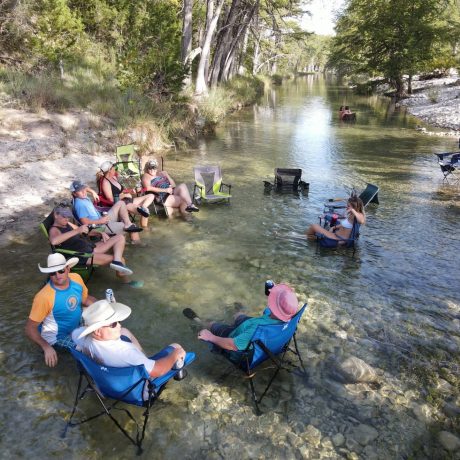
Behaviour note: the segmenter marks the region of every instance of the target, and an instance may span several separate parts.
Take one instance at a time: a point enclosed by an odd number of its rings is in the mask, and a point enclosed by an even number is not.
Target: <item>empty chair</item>
[[[182,370],[171,370],[164,375],[154,379],[150,378],[145,366],[141,365],[121,368],[105,366],[100,364],[73,348],[71,352],[77,363],[80,374],[74,405],[64,432],[64,437],[68,428],[82,424],[104,415],[108,416],[120,430],[138,449],[138,454],[142,453],[142,444],[150,413],[150,409],[158,398],[168,382]],[[124,403],[145,408],[142,415],[143,421],[141,428],[136,421],[136,431],[135,435],[129,433],[113,415],[113,409],[121,410],[117,407],[120,403]],[[90,416],[76,422],[72,421],[79,401],[89,392],[94,393],[102,409]],[[188,352],[185,357],[184,366],[189,365],[195,358],[195,354]],[[135,421],[133,415],[126,409],[121,409],[129,416],[131,420]],[[157,359],[162,357],[160,353],[151,357]],[[83,378],[86,382],[86,386],[82,391]],[[109,403],[106,398],[114,401]]]
[[[460,179],[460,152],[448,152],[444,153],[440,153],[434,154],[437,156],[439,165],[443,176],[443,181],[449,182],[449,179],[453,179],[454,182],[458,182]]]
[[[141,167],[140,160],[136,153],[136,145],[132,144],[128,145],[118,146],[116,150],[116,163],[115,163],[118,174],[126,187],[134,189],[140,185],[141,177]]]
[[[373,184],[368,183],[365,189],[360,193],[359,197],[362,201],[365,208],[370,203],[379,204],[378,195],[379,187]],[[341,218],[343,213],[341,210],[345,209],[347,205],[347,198],[333,198],[324,204],[325,212],[337,212],[339,215]]]
[[[194,168],[195,186],[194,184],[193,198],[195,202],[214,203],[222,202],[226,201],[229,204],[231,197],[231,185],[223,183],[223,179],[220,166],[196,166]],[[228,190],[224,192],[224,186]]]
[[[274,190],[277,192],[291,192],[308,191],[310,185],[302,180],[302,170],[298,168],[275,168],[274,173],[275,176],[273,184],[267,181],[264,181],[264,185],[267,190]]]
[[[297,373],[306,378],[307,374],[300,354],[295,336],[298,324],[308,304],[304,304],[302,308],[287,322],[277,324],[263,325],[259,325],[256,329],[245,351],[231,351],[220,349],[214,345],[212,349],[221,351],[223,356],[245,374],[245,378],[248,379],[253,401],[255,405],[257,415],[261,414],[259,405],[271,386],[280,371],[283,370],[290,372],[297,370]],[[266,361],[269,361],[271,365],[269,369],[275,369],[267,385],[259,397],[255,388],[254,381],[257,373],[254,369]],[[288,360],[286,356],[287,352],[293,353],[296,357],[299,365],[295,365]],[[289,347],[292,340],[294,348]]]

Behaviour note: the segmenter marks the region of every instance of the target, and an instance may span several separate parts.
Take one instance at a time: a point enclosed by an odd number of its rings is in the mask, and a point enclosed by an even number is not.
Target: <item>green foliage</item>
[[[278,86],[282,85],[283,77],[282,75],[278,74],[274,74],[272,75],[271,76],[271,80],[273,84]]]
[[[328,65],[346,74],[363,72],[376,73],[385,77],[397,88],[398,93],[402,92],[402,74],[412,75],[426,67],[441,51],[438,45],[444,39],[446,32],[446,21],[442,19],[442,13],[449,1],[429,0],[414,0],[410,2],[402,2],[398,0],[350,0],[344,14],[340,17],[336,27],[337,35],[333,41],[332,51]]]
[[[66,0],[42,0],[36,4],[35,11],[37,18],[35,25],[35,32],[31,38],[32,44],[32,50],[51,62],[57,62],[62,59],[71,59],[77,50],[78,41],[83,31],[83,25],[80,19],[68,6]]]

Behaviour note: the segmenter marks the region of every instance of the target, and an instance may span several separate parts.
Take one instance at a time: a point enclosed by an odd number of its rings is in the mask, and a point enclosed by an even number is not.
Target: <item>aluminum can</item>
[[[275,285],[274,281],[270,280],[267,280],[265,283],[265,295],[268,296],[270,292],[270,291]]]
[[[112,289],[108,288],[107,290],[106,288],[105,295],[106,299],[109,303],[113,303],[116,302],[113,291]]]

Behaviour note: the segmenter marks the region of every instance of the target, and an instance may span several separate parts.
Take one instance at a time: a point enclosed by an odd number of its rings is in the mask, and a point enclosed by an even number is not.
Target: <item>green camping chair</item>
[[[47,239],[50,245],[52,252],[56,252],[61,253],[68,259],[72,257],[82,257],[91,258],[91,265],[77,265],[72,268],[71,272],[77,273],[87,282],[89,281],[97,265],[94,265],[93,262],[92,253],[83,253],[71,250],[63,249],[52,245],[49,239],[49,231],[52,226],[54,222],[54,210],[40,223],[39,227]]]
[[[196,166],[194,169],[195,182],[193,196],[194,202],[216,203],[225,201],[229,204],[231,196],[231,184],[224,184],[221,171],[220,166]],[[223,191],[224,186],[227,188],[228,192]]]
[[[116,168],[119,175],[119,178],[125,187],[134,189],[140,186],[141,176],[141,163],[139,158],[136,153],[136,145],[132,144],[128,145],[118,146],[116,150]]]

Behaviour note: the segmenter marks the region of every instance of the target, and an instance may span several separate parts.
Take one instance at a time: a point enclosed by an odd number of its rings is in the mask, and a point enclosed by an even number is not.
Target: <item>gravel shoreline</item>
[[[398,102],[398,105],[406,107],[408,112],[412,115],[435,127],[448,129],[449,131],[440,132],[438,131],[430,131],[423,127],[422,131],[432,135],[457,137],[460,136],[460,79],[457,74],[448,77],[423,81],[415,80],[412,85],[414,93],[408,97]]]

